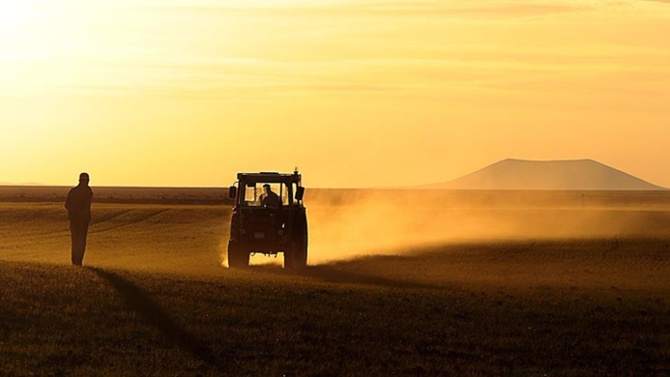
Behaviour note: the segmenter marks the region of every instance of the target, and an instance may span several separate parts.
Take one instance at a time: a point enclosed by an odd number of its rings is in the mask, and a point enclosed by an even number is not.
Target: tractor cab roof
[[[300,183],[301,181],[301,175],[297,172],[289,174],[283,174],[276,172],[262,172],[258,173],[238,173],[237,177],[240,182],[253,183]]]

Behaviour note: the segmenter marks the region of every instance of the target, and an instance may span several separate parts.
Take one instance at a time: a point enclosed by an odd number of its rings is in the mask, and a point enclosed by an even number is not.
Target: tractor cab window
[[[285,184],[277,183],[268,183],[271,193],[266,193],[265,183],[258,183],[256,184],[250,184],[246,186],[244,190],[243,205],[250,207],[260,207],[264,204],[273,203],[277,200],[272,199],[273,194],[277,194],[276,195],[281,204],[285,206],[289,204],[289,192],[288,188]]]
[[[244,194],[244,202],[243,204],[247,206],[260,206],[260,202],[257,200],[259,196],[257,192],[258,192],[257,186],[253,185],[248,185],[245,187]]]

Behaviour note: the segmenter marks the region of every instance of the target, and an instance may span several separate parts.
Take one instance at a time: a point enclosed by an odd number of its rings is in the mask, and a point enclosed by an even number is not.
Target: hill
[[[423,187],[430,188],[459,189],[468,190],[639,190],[643,191],[656,190],[663,190],[663,188],[655,185],[617,169],[590,159],[579,160],[533,161],[527,160],[507,159],[493,164],[480,170],[450,182],[429,185]]]

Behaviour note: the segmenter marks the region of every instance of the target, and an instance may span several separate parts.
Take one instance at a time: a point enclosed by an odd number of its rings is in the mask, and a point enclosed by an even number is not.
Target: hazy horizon
[[[292,171],[298,165],[310,187],[379,187],[420,185],[454,179],[506,158],[545,160],[591,158],[661,186],[670,187],[670,172],[663,163],[670,160],[668,125],[670,90],[670,2],[635,0],[614,1],[531,0],[425,1],[330,0],[317,3],[305,0],[138,1],[28,0],[0,2],[0,160],[0,181],[71,185],[80,171],[90,171],[94,185],[208,187],[228,186],[238,171]]]
[[[409,186],[355,186],[343,187],[309,186],[315,189],[335,190],[342,189],[380,190],[425,189],[467,191],[492,191],[522,191],[526,190],[531,191],[624,191],[668,190],[668,188],[660,186],[629,173],[591,159],[569,160],[534,160],[504,159],[488,165],[462,176],[444,180]],[[543,171],[529,172],[538,176],[530,177],[525,169],[515,172],[509,170],[502,176],[500,171],[490,172],[493,176],[500,175],[498,184],[493,180],[488,182],[485,187],[470,187],[466,184],[461,187],[461,181],[470,179],[474,175],[486,173],[500,165],[509,163],[536,164],[544,164],[551,163],[553,167]],[[584,168],[575,171],[575,164],[593,164],[605,168],[605,172],[590,172],[607,181],[609,187],[597,188],[582,186],[583,182],[592,178]],[[106,185],[94,185],[100,187],[137,188],[173,188],[198,189],[219,188],[226,187],[225,185],[195,186],[165,186],[110,184]],[[33,187],[69,187],[73,184],[52,185],[35,182],[0,182],[0,186]],[[644,188],[631,188],[621,182],[622,176],[639,181],[638,184],[649,185]],[[576,181],[572,183],[564,182],[570,187],[562,188],[553,186],[556,182],[566,179]],[[572,166],[567,170],[553,171],[557,165],[566,164]],[[528,179],[532,179],[534,184],[526,186]],[[539,184],[547,186],[543,188],[536,186]],[[490,187],[492,185],[500,185],[496,188]],[[568,176],[564,175],[570,172],[573,174]],[[510,184],[516,187],[511,189]]]

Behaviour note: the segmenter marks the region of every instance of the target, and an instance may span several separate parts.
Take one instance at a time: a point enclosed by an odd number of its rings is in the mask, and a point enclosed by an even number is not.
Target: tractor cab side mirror
[[[304,196],[305,190],[305,188],[301,186],[300,186],[296,188],[295,199],[298,201],[302,201]]]
[[[229,188],[228,195],[230,199],[236,199],[237,195],[237,187],[235,186],[230,186]]]

